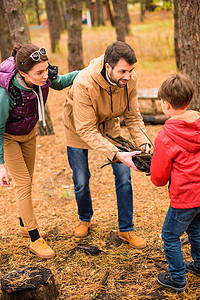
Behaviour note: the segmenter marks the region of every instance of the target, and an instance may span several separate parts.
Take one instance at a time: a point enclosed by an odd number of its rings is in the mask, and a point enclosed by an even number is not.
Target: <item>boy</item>
[[[169,265],[169,273],[160,273],[157,278],[158,282],[163,286],[168,287],[176,291],[182,292],[186,289],[185,274],[186,269],[200,277],[200,117],[195,111],[187,110],[189,104],[192,99],[194,91],[191,81],[183,75],[172,75],[163,82],[158,92],[158,97],[161,101],[162,110],[169,119],[166,122],[155,141],[155,146],[151,166],[151,181],[156,186],[164,186],[169,180],[169,186],[170,206],[165,219],[162,230],[162,238],[164,242],[164,248],[166,259]],[[180,237],[185,231],[188,234],[193,262],[183,261],[181,248]]]

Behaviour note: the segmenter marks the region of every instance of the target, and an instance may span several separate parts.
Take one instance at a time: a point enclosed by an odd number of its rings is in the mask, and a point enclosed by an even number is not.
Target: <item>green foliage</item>
[[[172,5],[171,1],[163,1],[163,4],[162,8],[166,10],[172,10]]]
[[[162,212],[167,213],[167,212],[169,208],[168,205],[167,207],[162,209]]]
[[[142,1],[134,0],[128,0],[127,3],[129,4],[133,4],[140,3]]]
[[[73,197],[72,196],[71,190],[66,189],[65,192],[63,192],[61,197],[63,198],[67,198],[66,199]]]

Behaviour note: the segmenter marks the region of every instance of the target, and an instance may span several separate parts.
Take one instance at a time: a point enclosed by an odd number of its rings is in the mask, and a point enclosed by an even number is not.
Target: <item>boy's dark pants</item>
[[[169,271],[171,279],[176,283],[181,284],[185,284],[185,272],[186,268],[183,261],[183,257],[181,249],[180,237],[185,231],[188,235],[189,241],[191,245],[191,254],[194,261],[194,265],[196,269],[200,270],[200,207],[193,208],[187,209],[181,209],[173,208],[170,206],[165,219],[162,230],[162,238],[164,242],[164,247],[166,259],[169,265]]]

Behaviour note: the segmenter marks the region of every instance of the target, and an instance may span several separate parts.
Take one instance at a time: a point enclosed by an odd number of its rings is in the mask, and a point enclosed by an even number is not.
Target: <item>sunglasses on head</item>
[[[42,47],[38,50],[33,52],[30,56],[30,59],[31,57],[34,61],[38,61],[40,59],[40,55],[41,55],[45,56],[47,53],[45,47]]]

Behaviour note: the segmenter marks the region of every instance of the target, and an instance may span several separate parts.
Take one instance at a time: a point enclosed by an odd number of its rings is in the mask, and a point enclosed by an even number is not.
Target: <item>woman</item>
[[[46,125],[45,120],[44,105],[47,99],[49,87],[60,90],[71,85],[78,72],[76,71],[63,75],[57,75],[57,67],[54,67],[49,64],[45,47],[40,48],[32,44],[17,45],[13,50],[12,56],[1,63],[0,68],[0,185],[4,187],[9,187],[9,179],[4,164],[5,162],[13,180],[19,213],[20,226],[19,235],[31,238],[30,247],[31,251],[40,257],[45,258],[50,258],[55,256],[55,252],[46,243],[43,239],[45,232],[39,232],[37,222],[34,214],[31,195],[34,167],[36,147],[36,135],[37,137],[36,124],[38,119],[43,121],[43,125]]]

